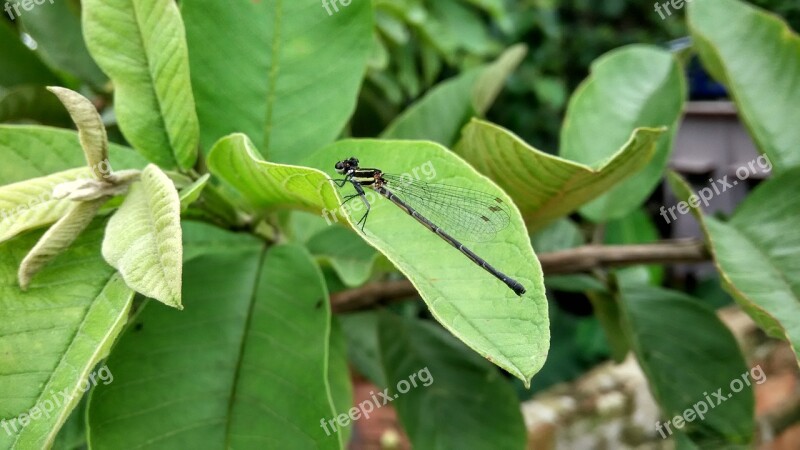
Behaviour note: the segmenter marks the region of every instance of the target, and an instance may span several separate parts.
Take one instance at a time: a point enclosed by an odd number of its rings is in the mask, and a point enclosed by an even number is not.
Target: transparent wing
[[[457,238],[475,242],[489,241],[500,231],[506,228],[511,220],[508,205],[500,198],[480,191],[449,185],[425,182],[388,174],[383,174],[388,189],[445,231]]]

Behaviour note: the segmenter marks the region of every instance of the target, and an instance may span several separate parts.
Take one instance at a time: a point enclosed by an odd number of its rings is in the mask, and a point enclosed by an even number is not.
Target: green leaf
[[[672,143],[682,112],[686,89],[681,67],[670,53],[655,47],[642,45],[631,45],[607,53],[592,64],[591,75],[576,91],[571,98],[562,130],[560,156],[579,163],[590,164],[612,157],[627,141],[632,130],[638,127],[670,127],[671,131],[665,138],[659,140],[654,155],[648,164],[640,171],[581,208],[581,214],[595,222],[602,222],[623,217],[640,206],[659,184],[672,148]]]
[[[346,6],[338,3],[340,11],[329,14],[319,0],[266,1],[236,1],[234,5],[214,0],[188,0],[180,3],[185,19],[191,66],[192,83],[196,94],[198,115],[202,124],[201,145],[207,150],[222,136],[241,131],[253,141],[263,156],[273,162],[292,163],[299,161],[316,149],[333,141],[341,132],[354,110],[372,46],[372,19],[371,2],[355,1]]]
[[[518,45],[510,48],[496,61],[490,65],[468,71],[437,86],[393,121],[380,136],[387,139],[430,140],[448,146],[456,142],[459,131],[470,118],[476,115],[481,116],[487,111],[504,84],[507,77],[514,70],[524,57],[526,50],[525,45]]]
[[[0,72],[0,87],[11,87],[23,84],[54,84],[59,82],[59,78],[40,61],[33,51],[23,44],[18,31],[3,20],[0,24],[0,67],[4,67]]]
[[[541,270],[530,244],[525,227],[508,197],[496,186],[446,149],[431,142],[351,140],[340,142],[319,151],[307,164],[334,174],[334,164],[344,155],[357,155],[365,167],[377,167],[389,173],[404,174],[430,182],[450,184],[490,193],[510,205],[510,226],[490,242],[478,243],[466,242],[466,246],[504,273],[522,283],[528,291],[521,299],[503,284],[392,203],[370,190],[372,209],[363,234],[358,226],[357,231],[368,243],[380,251],[411,280],[425,301],[434,317],[456,336],[477,352],[527,383],[543,364],[549,341],[547,309]],[[353,208],[341,208],[338,212],[344,214],[354,225],[364,213]],[[351,194],[352,186],[346,186],[339,195]]]
[[[188,56],[182,20],[176,3],[171,0],[83,0],[83,26],[87,45],[92,56],[113,81],[115,88],[115,112],[120,128],[128,141],[149,160],[165,168],[179,167],[185,169],[192,167],[196,161],[199,128],[190,81]]]
[[[412,319],[404,319],[385,313],[380,315],[379,330],[382,361],[389,385],[388,392],[414,448],[430,449],[437,448],[464,449],[469,448],[524,449],[527,435],[517,397],[511,385],[497,369],[470,352],[460,343],[433,325]],[[366,411],[364,402],[360,403],[362,410]]]
[[[657,140],[665,129],[637,128],[630,137],[615,154],[607,158],[601,158],[591,166],[578,163],[545,153],[530,146],[509,131],[491,123],[474,119],[464,129],[461,140],[454,150],[474,167],[494,180],[514,199],[529,229],[534,232],[556,219],[570,213],[644,167],[653,157]]]
[[[207,254],[230,252],[243,252],[251,249],[253,243],[258,241],[248,235],[243,234],[225,233],[220,233],[218,228],[205,222],[196,222],[187,220],[182,222],[183,247],[184,263],[188,262],[200,256]]]
[[[214,146],[209,154],[207,163],[210,171],[236,189],[253,205],[260,208],[291,207],[319,213],[328,207],[334,210],[338,202],[333,189],[333,183],[328,180],[322,172],[310,168],[271,163],[262,160],[247,135],[237,133],[221,139]]]
[[[117,269],[130,287],[143,295],[160,301],[166,305],[181,309],[182,251],[180,215],[180,202],[178,194],[169,178],[157,166],[150,164],[143,170],[141,177],[141,182],[133,184],[127,197],[119,209],[109,221],[103,245],[102,253],[107,262]]]
[[[604,227],[604,243],[608,245],[623,245],[652,243],[660,240],[659,231],[646,211],[640,208],[631,212],[625,217],[607,222]],[[614,272],[618,278],[625,278],[631,281],[637,280],[644,284],[660,285],[664,277],[664,268],[659,265],[652,265],[646,266],[642,265],[615,269]]]
[[[204,174],[190,185],[185,187],[180,191],[179,196],[182,212],[189,208],[188,207],[199,199],[210,178],[210,174]]]
[[[50,228],[41,238],[20,264],[18,275],[21,290],[27,290],[32,277],[67,249],[90,224],[103,204],[109,199],[102,198],[88,202],[77,202],[72,205],[69,211]]]
[[[714,311],[695,299],[678,292],[645,286],[627,287],[623,284],[619,298],[624,317],[624,325],[637,358],[649,381],[651,391],[660,405],[667,420],[691,410],[693,419],[681,427],[672,426],[669,430],[686,432],[692,440],[701,445],[721,441],[733,444],[751,443],[754,431],[754,398],[752,384],[759,382],[749,372],[734,336],[717,317]],[[668,428],[662,428],[662,438],[669,435]],[[705,408],[704,418],[696,414]],[[714,393],[721,393],[721,401]]]
[[[800,221],[800,198],[796,195],[800,190],[800,168],[794,168],[764,182],[738,207],[730,221],[726,223],[712,217],[703,217],[697,209],[693,212],[699,217],[726,289],[759,326],[772,336],[788,340],[798,360],[800,360],[800,258],[800,235],[797,225]],[[671,181],[678,197],[688,201],[689,187],[676,175],[672,175]]]
[[[695,47],[705,65],[727,88],[736,104],[739,113],[759,149],[768,156],[778,171],[784,171],[800,164],[800,154],[797,150],[797,144],[800,140],[800,127],[796,126],[796,114],[795,107],[800,101],[800,91],[795,87],[800,74],[800,37],[788,27],[786,23],[776,15],[737,0],[696,0],[689,6],[687,16]]]
[[[89,376],[95,366],[105,357],[127,318],[133,294],[98,255],[103,229],[99,222],[90,228],[70,249],[39,274],[26,294],[17,288],[16,269],[21,259],[39,237],[34,233],[1,245],[0,251],[0,338],[0,417],[12,432],[0,431],[0,449],[48,448],[87,387],[99,381],[96,374]],[[24,429],[19,430],[21,414],[28,414],[23,420],[31,420]],[[18,429],[15,433],[10,422],[16,419]],[[50,409],[49,415],[43,415],[43,409]]]
[[[353,364],[357,371],[381,389],[387,387],[386,377],[381,359],[381,350],[378,331],[379,317],[377,311],[365,311],[338,315],[347,344],[348,360]]]
[[[108,80],[89,54],[84,42],[81,27],[79,3],[62,0],[54,1],[49,1],[41,7],[35,7],[20,16],[24,31],[36,41],[37,45],[36,53],[52,68],[69,73],[98,89],[105,87]]]
[[[625,333],[622,321],[620,306],[618,301],[610,294],[604,291],[591,291],[585,293],[591,302],[594,313],[603,330],[611,351],[611,357],[615,362],[620,363],[624,361],[630,349],[630,343]]]
[[[328,380],[332,401],[336,415],[343,413],[347,414],[353,405],[354,392],[349,369],[347,357],[347,350],[345,338],[340,323],[335,317],[331,317],[330,351],[329,355],[328,376]],[[351,425],[344,427],[340,427],[339,431],[342,443],[348,444],[353,426]]]
[[[583,233],[576,223],[567,218],[562,218],[543,228],[531,236],[532,245],[538,253],[554,252],[573,248],[584,244],[585,240]]]
[[[341,449],[342,445],[337,436],[326,436],[319,421],[331,418],[334,413],[328,381],[328,349],[330,309],[321,274],[307,253],[297,246],[280,246],[266,250],[258,240],[246,235],[219,237],[209,235],[206,240],[237,240],[237,249],[203,252],[187,263],[185,273],[185,312],[147,306],[123,335],[107,364],[115,376],[115,383],[95,390],[90,400],[88,417],[91,448],[115,448],[123,441],[127,447],[212,449],[229,448],[304,448]],[[215,235],[229,234],[216,229]]]
[[[91,177],[91,171],[87,168],[74,169],[3,186],[0,186],[0,242],[7,240],[25,231],[53,223],[65,214],[73,202],[66,199],[55,199],[52,194],[54,188],[59,184],[79,179],[86,179]]]
[[[77,133],[73,131],[39,126],[22,126],[0,125],[0,159],[3,163],[0,167],[0,185],[13,183],[85,166],[85,160]],[[127,147],[111,144],[109,148],[110,163],[117,169],[140,169],[146,165],[146,161],[138,154]],[[105,175],[110,174],[111,168],[101,165],[92,169]]]
[[[78,129],[79,139],[89,167],[97,167],[108,159],[108,141],[105,127],[100,116],[95,107],[90,101],[77,92],[65,88],[50,86],[48,90],[57,96],[67,110]],[[98,179],[102,179],[102,174],[92,173]]]
[[[20,85],[0,94],[0,122],[23,122],[34,121],[42,124],[66,127],[71,126],[72,121],[60,102],[42,86],[34,85]]]
[[[310,238],[306,245],[309,251],[318,259],[329,264],[345,285],[352,287],[365,283],[371,276],[374,264],[379,256],[378,252],[353,232],[340,226],[330,226]]]

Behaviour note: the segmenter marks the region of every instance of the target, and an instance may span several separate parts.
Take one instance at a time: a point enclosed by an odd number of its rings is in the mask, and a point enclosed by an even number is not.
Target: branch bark
[[[703,241],[693,240],[671,240],[651,244],[610,246],[588,245],[566,250],[538,255],[545,275],[558,275],[588,272],[599,269],[644,264],[668,264],[704,262],[710,260],[710,254]],[[366,309],[375,304],[406,299],[418,295],[412,284],[406,280],[369,283],[361,287],[336,293],[331,296],[333,312],[345,312]]]

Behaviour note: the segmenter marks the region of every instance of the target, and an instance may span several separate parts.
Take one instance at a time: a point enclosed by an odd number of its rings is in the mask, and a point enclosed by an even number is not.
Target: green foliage
[[[650,5],[627,1],[396,0],[356,1],[329,11],[317,0],[278,2],[171,0],[85,0],[38,6],[15,22],[0,24],[0,122],[0,157],[0,420],[20,424],[14,433],[0,432],[0,449],[88,445],[92,448],[347,448],[355,414],[366,415],[363,405],[353,405],[350,365],[387,393],[414,448],[524,448],[526,432],[515,390],[558,383],[608,356],[620,362],[631,352],[642,368],[667,420],[748,372],[739,348],[712,309],[678,291],[661,264],[620,269],[597,264],[589,271],[544,277],[540,255],[657,241],[664,231],[654,225],[648,200],[662,181],[687,92],[681,57],[652,46],[684,31],[683,12],[662,20]],[[688,27],[704,68],[726,85],[759,149],[774,162],[778,174],[758,187],[728,221],[696,213],[724,288],[764,331],[798,348],[799,182],[794,80],[800,72],[799,37],[777,18],[738,0],[695,0],[688,9]],[[521,297],[368,187],[371,212],[363,228],[358,222],[365,212],[358,198],[342,207],[354,190],[333,165],[354,155],[367,167],[487,193],[509,206],[509,225],[490,240],[464,244],[527,288]],[[687,425],[675,438],[681,447],[753,443],[753,386],[749,384],[702,419]],[[368,308],[379,302],[387,283],[414,287],[423,302],[353,314],[332,314],[351,295]],[[686,184],[671,174],[674,193],[693,207],[699,202]],[[800,15],[794,5],[760,0],[795,23]],[[46,417],[33,412],[62,391],[66,397]],[[108,383],[96,383],[101,368],[114,376]],[[68,125],[69,118],[78,132],[42,125]]]

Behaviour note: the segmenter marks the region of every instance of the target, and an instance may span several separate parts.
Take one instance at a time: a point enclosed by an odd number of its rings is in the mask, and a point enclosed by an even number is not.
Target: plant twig
[[[667,264],[704,262],[710,260],[710,254],[704,243],[698,240],[673,240],[650,244],[607,246],[589,245],[562,251],[540,254],[539,258],[545,275],[558,275],[587,272],[603,268],[621,267],[642,264]],[[405,280],[370,283],[361,287],[336,293],[331,296],[331,301],[334,312],[346,312],[370,308],[374,304],[400,300],[416,296],[416,291],[411,283]]]

